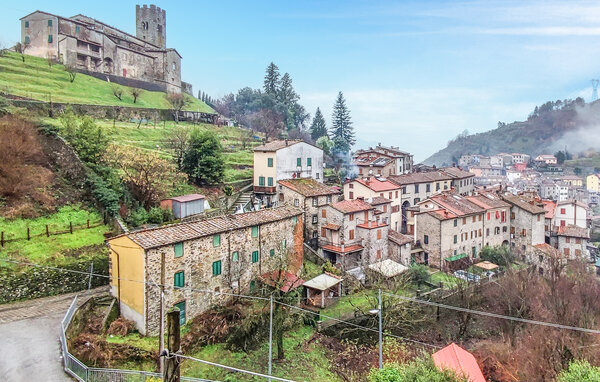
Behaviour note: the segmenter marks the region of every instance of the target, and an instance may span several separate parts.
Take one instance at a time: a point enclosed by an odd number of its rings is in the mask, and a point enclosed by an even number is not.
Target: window
[[[322,237],[326,237],[326,230],[325,228],[321,228],[321,235]]]
[[[472,250],[473,258],[476,258],[477,256],[477,249],[476,247],[472,247]]]
[[[251,236],[254,237],[258,237],[259,229],[259,227],[257,226],[252,226],[251,229]]]
[[[51,35],[48,35],[48,43],[52,43],[53,41],[53,35],[49,34]]]
[[[570,243],[570,237],[566,237],[566,239],[565,237],[566,243]]]
[[[327,201],[327,203],[331,203],[332,201],[332,197],[331,195],[327,195],[326,199]]]
[[[561,214],[566,214],[566,209],[565,208],[561,208],[560,211]]]
[[[457,221],[458,223],[457,219],[454,219],[454,223],[453,221],[454,225],[454,227],[457,227]]]
[[[77,25],[75,27],[75,33],[80,33],[80,27],[81,26]]]
[[[403,186],[402,189],[402,193],[405,194],[407,193],[407,189],[406,186]]]
[[[177,257],[182,257],[184,252],[183,243],[182,242],[174,244],[174,255],[177,259]]]
[[[292,220],[294,224],[297,224],[298,218],[297,216],[293,216]]]
[[[312,218],[312,222],[313,224],[317,224],[318,222],[318,215],[313,215]]]
[[[581,250],[579,249],[575,249],[575,255],[577,256],[581,256]]]
[[[487,220],[490,220],[491,218],[491,213],[489,212],[487,212]]]
[[[327,216],[326,211],[324,208],[322,211],[322,218],[326,218]]]
[[[259,186],[264,186],[265,184],[265,177],[261,176],[259,178]]]
[[[267,159],[268,165],[268,167],[273,167],[273,158],[269,158]]]
[[[232,261],[234,262],[238,262],[239,260],[239,253],[236,251],[235,250],[232,254]]]
[[[440,189],[440,184],[438,181],[436,184],[436,191],[439,191]]]
[[[180,272],[175,273],[174,278],[174,287],[176,288],[180,288],[184,287],[185,282],[184,273],[183,271],[178,271]]]
[[[25,21],[25,28],[29,28],[29,21]]]
[[[308,157],[310,158],[307,158],[307,166],[310,167],[312,166],[312,158]]]
[[[565,226],[566,224],[565,220],[561,220],[560,222],[560,226]]]
[[[457,242],[457,235],[454,235],[453,239],[453,243],[456,244]]]
[[[259,252],[257,251],[253,251],[251,257],[252,263],[257,263],[259,259]]]
[[[301,167],[301,158],[297,158],[297,167]]]
[[[213,276],[216,276],[221,274],[221,260],[219,260],[212,263],[212,272]]]
[[[413,200],[413,204],[415,205],[420,202],[420,198],[416,198]]]
[[[465,225],[466,223],[466,218],[462,218],[462,224]]]
[[[295,198],[297,199],[294,199],[294,206],[298,207],[299,205],[299,199]]]
[[[49,19],[47,25],[49,26],[47,27],[52,27],[53,23],[51,19]]]
[[[486,237],[489,236],[490,236],[490,232],[489,228],[486,228]],[[495,228],[498,229],[498,227]]]
[[[318,237],[318,233],[317,231],[313,231],[312,234],[312,238],[316,238]]]
[[[429,184],[427,184],[426,187],[426,192],[429,193],[431,189],[431,185]]]
[[[273,179],[272,177],[268,177],[268,185],[269,187],[273,187]]]
[[[274,249],[270,249],[269,253],[270,257],[273,257],[275,255],[275,251]]]
[[[29,36],[25,36],[25,40],[24,40],[26,44],[30,44],[30,38]]]
[[[349,221],[353,221],[354,219],[354,213],[350,213],[349,216]]]
[[[581,244],[581,239],[580,238],[576,238],[575,240],[576,244]]]
[[[415,189],[415,193],[418,193],[419,191],[419,185],[417,184],[416,183],[414,187]]]
[[[388,196],[389,195],[388,199],[392,199],[393,192],[392,194],[392,192],[389,192]]]
[[[381,259],[381,253],[382,253],[381,249],[378,249],[377,252],[376,257],[378,260]]]
[[[379,241],[382,237],[382,233],[381,229],[378,229],[377,232],[377,238]]]
[[[312,206],[316,207],[317,205],[318,207],[318,197],[314,197],[313,199],[312,197]]]
[[[570,253],[570,249],[568,248],[564,248],[564,253],[565,255],[569,255]]]
[[[180,325],[184,325],[186,321],[186,305],[184,300],[183,302],[177,303],[174,307],[178,308],[180,312],[179,316],[180,320]]]
[[[216,247],[220,246],[221,239],[220,234],[217,234],[213,236],[213,246]]]
[[[350,191],[349,194],[349,199],[352,199],[350,200],[354,199],[354,196],[352,191]]]
[[[424,244],[428,244],[429,243],[429,239],[428,235],[424,235]]]
[[[472,218],[472,222],[476,222],[476,216],[473,216]]]
[[[316,174],[316,179],[320,179],[320,175],[318,172],[314,174]]]
[[[353,240],[354,238],[354,230],[352,229],[350,230],[349,231],[349,240]]]
[[[284,239],[282,242],[282,248],[285,249],[287,248],[287,241]]]

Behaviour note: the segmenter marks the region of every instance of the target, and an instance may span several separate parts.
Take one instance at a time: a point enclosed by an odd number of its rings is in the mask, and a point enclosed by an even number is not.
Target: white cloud
[[[567,26],[561,26],[543,27],[519,27],[497,28],[482,29],[474,30],[475,33],[497,35],[518,35],[541,36],[596,36],[600,35],[600,27]]]

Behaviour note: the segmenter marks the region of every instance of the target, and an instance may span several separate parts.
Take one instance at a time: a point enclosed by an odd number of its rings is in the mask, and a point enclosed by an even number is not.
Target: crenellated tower
[[[147,5],[139,6],[141,5],[136,5],[136,37],[166,50],[166,11],[154,5],[147,6]]]

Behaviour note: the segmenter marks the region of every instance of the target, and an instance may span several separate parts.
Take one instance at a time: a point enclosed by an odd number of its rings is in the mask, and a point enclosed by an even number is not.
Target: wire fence
[[[80,230],[95,228],[106,224],[106,216],[103,220],[92,222],[88,219],[86,223],[77,225],[69,222],[68,226],[65,225],[63,229],[58,229],[52,230],[56,225],[51,226],[47,224],[37,232],[34,232],[29,226],[22,230],[22,236],[20,236],[14,232],[10,232],[0,231],[0,247],[4,247],[8,243],[19,241],[28,241],[37,237],[48,237],[56,235],[71,234],[75,231]]]
[[[162,376],[160,373],[137,370],[114,369],[102,368],[92,368],[87,366],[68,351],[68,345],[66,337],[66,332],[77,309],[78,296],[75,296],[61,323],[60,338],[61,348],[65,372],[80,382],[141,382],[162,381]],[[213,382],[215,381],[205,379],[182,376],[180,380],[190,382]]]

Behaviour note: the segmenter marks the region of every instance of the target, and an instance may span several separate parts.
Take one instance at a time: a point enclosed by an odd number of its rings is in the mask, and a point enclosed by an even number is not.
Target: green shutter
[[[234,262],[238,262],[239,260],[239,253],[236,251],[232,253],[232,261]]]
[[[51,27],[53,24],[51,19],[49,19],[48,22],[48,27]]]
[[[25,28],[29,28],[29,21],[25,21]]]
[[[298,223],[297,222],[297,218],[298,220],[297,216],[294,216],[293,219],[292,218],[294,224]]]
[[[258,235],[258,226],[253,226],[251,229],[251,236],[253,237],[257,237]]]
[[[25,36],[25,44],[30,44],[30,38],[29,36]]]
[[[287,243],[285,239],[282,241],[282,248],[285,249],[287,248]]]
[[[453,241],[455,245],[457,242],[457,235],[454,235]]]
[[[259,186],[264,186],[265,184],[265,179],[262,175],[260,178],[259,176]]]
[[[272,177],[268,177],[268,186],[271,187],[273,186],[273,179]]]
[[[268,158],[268,167],[273,167],[273,158]]]
[[[179,288],[180,288],[184,287],[185,283],[185,281],[184,272],[182,271],[175,273],[174,278],[174,287]]]
[[[312,158],[308,157],[310,158],[307,158],[307,166],[310,166],[308,167],[312,166]]]
[[[177,257],[182,257],[184,253],[183,243],[182,242],[174,244],[174,255],[177,259]]]
[[[297,167],[301,167],[302,163],[301,162],[301,158],[297,158]]]
[[[259,252],[257,251],[253,251],[252,254],[252,263],[257,263],[259,260]]]
[[[216,276],[221,274],[221,260],[219,260],[212,263],[212,270],[213,276]]]
[[[180,325],[184,325],[186,321],[186,306],[185,301],[184,301],[174,305],[179,309],[180,313]]]
[[[216,247],[220,246],[220,238],[221,240],[220,234],[217,234],[213,236],[213,246]]]
[[[254,280],[251,280],[250,283],[250,290],[251,292],[255,290],[255,286],[256,284]]]
[[[270,249],[270,253],[269,251],[270,257],[273,257],[275,255],[275,251],[274,249]]]
[[[50,33],[50,35],[48,35],[48,43],[52,43],[53,41],[53,37]]]

